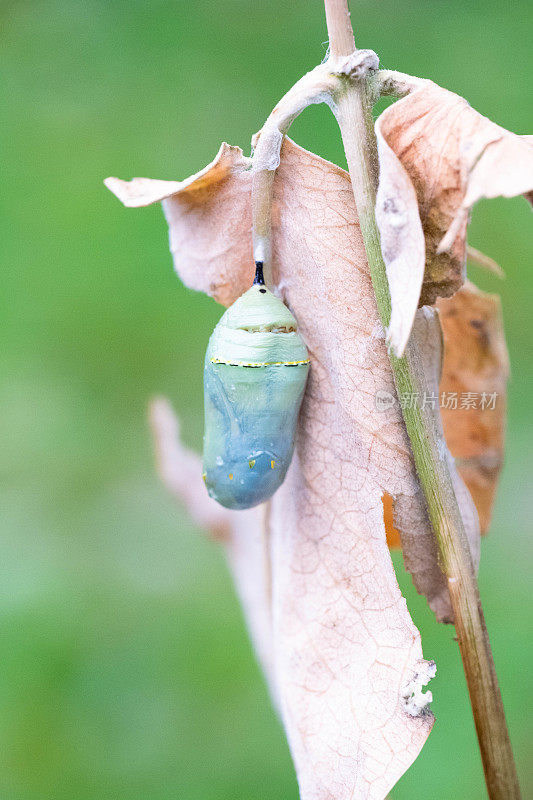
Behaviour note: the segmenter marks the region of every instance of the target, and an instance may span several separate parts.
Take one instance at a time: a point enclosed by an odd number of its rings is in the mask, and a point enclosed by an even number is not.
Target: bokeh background
[[[0,791],[1,800],[296,800],[298,792],[285,740],[254,659],[221,552],[193,527],[156,480],[145,416],[147,401],[154,393],[168,394],[180,414],[187,443],[200,450],[202,430],[202,359],[208,336],[222,310],[212,300],[184,289],[172,270],[161,208],[126,211],[101,183],[105,175],[183,178],[210,162],[223,139],[249,151],[249,140],[287,87],[324,56],[326,35],[321,1],[301,0],[173,0],[5,0],[0,7],[2,213],[0,244],[2,252],[0,430],[1,489],[0,508]],[[531,484],[533,429],[531,414],[532,218],[524,200],[484,202],[475,211],[469,240],[498,260],[508,274],[504,282],[473,268],[469,275],[484,288],[501,292],[512,364],[507,459],[491,532],[483,547],[480,584],[525,796],[533,796],[530,759],[531,626]],[[426,76],[467,97],[478,110],[517,133],[532,132],[532,4],[526,0],[353,1],[351,10],[359,45],[377,50],[383,66]],[[487,796],[453,628],[438,627],[403,572],[401,556],[394,559],[427,655],[437,660],[439,672],[432,685],[437,723],[420,757],[392,793],[394,800]],[[338,132],[327,108],[313,107],[294,125],[291,135],[301,144],[344,166]]]

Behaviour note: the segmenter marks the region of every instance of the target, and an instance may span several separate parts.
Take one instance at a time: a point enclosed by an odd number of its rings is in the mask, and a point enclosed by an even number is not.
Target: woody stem
[[[414,405],[402,410],[418,474],[425,496],[429,515],[438,545],[442,568],[447,577],[457,633],[481,754],[488,794],[491,800],[519,800],[520,792],[503,706],[478,588],[462,518],[448,467],[439,450],[439,435],[432,412]],[[336,97],[336,114],[342,137],[379,314],[385,328],[390,321],[391,301],[375,215],[375,206],[378,172],[378,159],[367,79],[345,82],[344,91]],[[422,365],[420,344],[414,331],[402,358],[390,357],[397,390],[400,395],[422,395],[429,390]],[[325,0],[326,17],[332,57],[348,56],[356,50],[348,8],[346,0]]]

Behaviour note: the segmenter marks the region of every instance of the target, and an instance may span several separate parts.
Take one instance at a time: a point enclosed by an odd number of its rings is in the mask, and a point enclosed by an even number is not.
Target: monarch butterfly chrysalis
[[[263,262],[256,262],[256,273],[253,285],[226,311],[213,331],[207,348],[204,371],[205,424],[203,461],[204,479],[209,495],[224,506],[234,509],[250,508],[270,498],[283,482],[292,457],[297,420],[305,388],[309,366],[308,351],[297,329],[297,323],[290,310],[264,286]]]

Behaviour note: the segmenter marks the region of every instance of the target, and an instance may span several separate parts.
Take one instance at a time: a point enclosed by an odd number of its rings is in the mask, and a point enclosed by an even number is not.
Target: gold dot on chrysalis
[[[275,465],[275,460],[271,460],[270,465],[271,463],[271,469],[274,469]]]
[[[207,474],[204,472],[202,475],[202,477],[204,481],[205,484],[207,478]]]
[[[233,480],[233,473],[229,473],[229,479],[232,480]]]
[[[249,460],[248,463],[251,470],[254,466],[256,462],[253,458],[252,460]]]

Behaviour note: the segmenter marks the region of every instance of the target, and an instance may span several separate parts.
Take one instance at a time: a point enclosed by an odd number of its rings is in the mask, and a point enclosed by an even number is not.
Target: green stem
[[[500,691],[464,526],[447,463],[439,451],[439,434],[432,411],[413,403],[416,407],[404,409],[403,414],[418,474],[426,499],[429,515],[438,544],[442,567],[448,581],[457,634],[477,732],[489,798],[493,800],[520,800],[520,791]],[[366,81],[346,81],[345,90],[336,98],[337,113],[379,314],[385,328],[389,323],[391,306],[389,289],[375,216],[378,162],[371,107]],[[403,358],[391,357],[391,364],[398,393],[421,397],[428,388],[416,333],[412,333]],[[333,57],[348,56],[356,49],[346,0],[324,0],[331,53]]]

